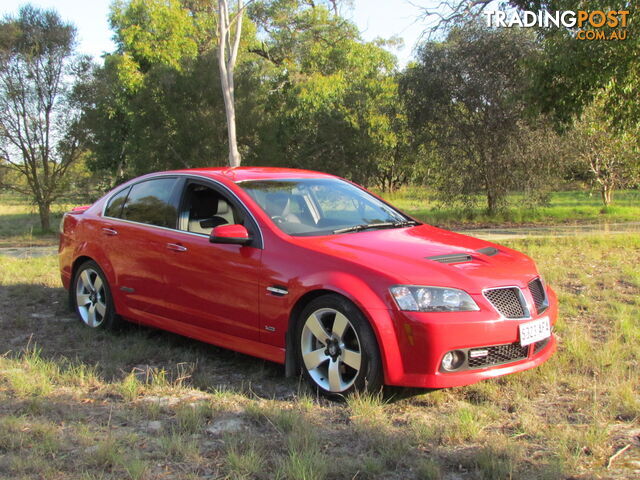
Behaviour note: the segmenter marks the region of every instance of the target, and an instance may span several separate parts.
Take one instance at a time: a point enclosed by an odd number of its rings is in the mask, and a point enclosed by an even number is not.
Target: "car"
[[[315,389],[328,396],[342,396],[387,385],[438,388],[466,385],[485,379],[530,369],[548,360],[557,347],[553,329],[558,313],[557,295],[542,279],[532,258],[509,248],[435,227],[416,220],[360,186],[333,175],[305,170],[259,167],[189,169],[148,174],[122,184],[91,205],[74,209],[62,217],[59,250],[61,277],[80,322],[92,329],[112,329],[124,320],[161,329],[284,365],[286,376],[302,374]]]

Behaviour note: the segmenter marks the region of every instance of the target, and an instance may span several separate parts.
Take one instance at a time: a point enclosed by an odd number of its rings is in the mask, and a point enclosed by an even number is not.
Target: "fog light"
[[[462,351],[455,350],[446,353],[443,358],[442,363],[442,367],[444,370],[451,371],[455,370],[461,367],[464,362],[465,357]]]

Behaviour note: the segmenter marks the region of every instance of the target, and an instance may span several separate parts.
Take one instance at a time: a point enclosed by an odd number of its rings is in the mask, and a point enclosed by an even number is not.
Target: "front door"
[[[174,238],[177,249],[169,253],[165,259],[169,273],[166,284],[167,292],[166,297],[171,317],[186,324],[206,329],[214,338],[217,332],[245,339],[259,341],[259,284],[262,250],[259,242],[246,246],[209,243],[209,236],[212,229],[218,225],[239,223],[244,224],[253,236],[258,234],[257,227],[238,200],[222,187],[211,182],[191,180],[186,183],[180,210],[179,229],[175,233]]]

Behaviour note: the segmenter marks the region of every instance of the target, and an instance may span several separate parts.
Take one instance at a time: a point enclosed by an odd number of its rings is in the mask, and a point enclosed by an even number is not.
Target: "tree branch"
[[[412,6],[422,11],[422,14],[418,18],[427,21],[432,20],[436,21],[432,25],[428,26],[422,36],[426,33],[428,38],[448,28],[462,20],[469,22],[477,20],[488,6],[493,3],[498,4],[508,3],[502,0],[443,0],[434,7],[429,7],[417,4],[410,0],[405,0]]]
[[[235,37],[229,61],[231,68],[229,69],[232,73],[235,66],[237,58],[240,43],[242,28],[242,19],[244,12],[243,0],[237,0],[238,10],[236,14],[237,24],[235,33]]]

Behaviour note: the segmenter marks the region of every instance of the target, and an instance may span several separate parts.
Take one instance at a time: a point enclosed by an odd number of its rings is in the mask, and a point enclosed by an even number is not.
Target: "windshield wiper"
[[[417,225],[418,222],[411,220],[403,220],[405,221],[391,222],[386,222],[363,224],[356,225],[339,229],[333,231],[333,234],[337,234],[355,232],[361,231],[369,229],[382,228],[399,228],[408,226]]]
[[[399,221],[394,223],[394,227],[397,228],[405,227],[410,226],[415,226],[420,224],[420,223],[414,220],[402,220],[404,221]]]

